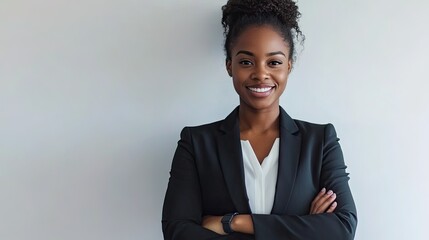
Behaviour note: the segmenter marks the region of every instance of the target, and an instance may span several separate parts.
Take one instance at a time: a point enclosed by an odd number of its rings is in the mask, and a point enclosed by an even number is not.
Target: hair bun
[[[298,21],[301,15],[294,0],[229,0],[222,8],[222,24],[224,29],[225,41],[224,47],[227,59],[231,59],[231,45],[241,31],[247,27],[245,26],[269,24],[276,28],[288,44],[291,50],[289,58],[295,58],[291,55],[295,54],[294,39],[303,43],[304,37],[298,25]]]
[[[297,22],[300,15],[298,7],[294,1],[290,0],[229,0],[227,4],[222,8],[224,15],[223,23],[224,27],[231,27],[234,23],[237,17],[252,15],[253,16],[267,16],[265,15],[277,16],[282,23],[292,28],[294,28],[298,26]]]

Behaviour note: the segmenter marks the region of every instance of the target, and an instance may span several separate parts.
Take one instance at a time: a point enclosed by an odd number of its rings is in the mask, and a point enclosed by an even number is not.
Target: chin
[[[248,108],[259,111],[270,110],[275,109],[273,108],[278,108],[279,106],[278,102],[260,103],[255,103],[249,102],[251,103],[241,102],[240,105],[243,105]]]

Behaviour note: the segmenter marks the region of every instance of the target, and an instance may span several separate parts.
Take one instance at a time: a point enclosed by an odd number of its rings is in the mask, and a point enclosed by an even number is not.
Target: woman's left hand
[[[325,188],[323,188],[315,198],[312,202],[311,205],[310,214],[330,213],[334,212],[337,206],[337,202],[335,202],[336,196],[336,194],[331,190],[330,189],[327,193]]]
[[[221,222],[222,216],[209,216],[209,215],[203,217],[202,226],[203,227],[217,233],[222,235],[226,235],[227,234],[223,231],[223,227]]]

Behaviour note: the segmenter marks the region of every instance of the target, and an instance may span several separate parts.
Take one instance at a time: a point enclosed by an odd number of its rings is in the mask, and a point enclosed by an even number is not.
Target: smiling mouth
[[[249,90],[253,92],[262,93],[268,92],[269,91],[273,89],[275,87],[266,87],[258,88],[252,87],[248,87]]]

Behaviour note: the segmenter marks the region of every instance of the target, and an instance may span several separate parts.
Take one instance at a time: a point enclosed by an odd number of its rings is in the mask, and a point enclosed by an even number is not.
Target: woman
[[[288,0],[230,0],[223,8],[222,22],[225,32],[226,67],[240,100],[240,105],[224,120],[196,127],[187,127],[183,129],[173,161],[163,211],[163,231],[165,239],[199,240],[204,239],[354,239],[357,222],[356,208],[348,185],[348,176],[334,127],[330,124],[320,125],[292,119],[279,105],[279,99],[285,89],[294,58],[294,41],[302,37],[297,21],[300,15],[295,2]]]

